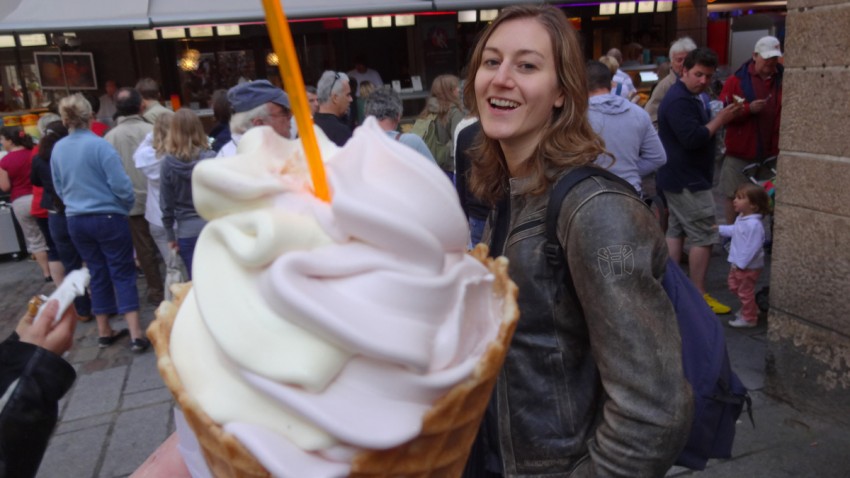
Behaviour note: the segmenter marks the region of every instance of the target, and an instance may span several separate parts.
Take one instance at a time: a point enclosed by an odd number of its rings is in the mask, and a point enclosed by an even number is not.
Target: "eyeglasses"
[[[340,75],[337,71],[335,74],[335,77],[330,88],[330,94],[333,94],[333,90],[336,82],[340,79]]]

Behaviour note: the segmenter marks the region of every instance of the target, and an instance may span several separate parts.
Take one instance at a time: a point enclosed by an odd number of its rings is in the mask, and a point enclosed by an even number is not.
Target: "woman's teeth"
[[[501,99],[493,99],[489,100],[490,105],[495,108],[502,109],[513,109],[518,107],[520,104],[509,100]]]

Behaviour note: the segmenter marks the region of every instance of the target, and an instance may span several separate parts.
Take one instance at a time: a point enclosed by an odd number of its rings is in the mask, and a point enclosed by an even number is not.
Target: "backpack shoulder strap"
[[[557,236],[558,219],[563,202],[570,190],[584,180],[592,176],[600,176],[628,187],[633,192],[634,188],[626,181],[611,172],[595,166],[581,166],[574,169],[559,179],[553,186],[549,198],[546,211],[546,235],[547,243],[544,247],[544,252],[550,264],[554,266],[567,266],[563,254],[563,250]]]

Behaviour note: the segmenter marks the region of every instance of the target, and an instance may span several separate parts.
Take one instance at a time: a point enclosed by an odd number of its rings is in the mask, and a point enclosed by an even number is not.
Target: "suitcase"
[[[17,231],[18,226],[15,222],[11,205],[10,203],[0,202],[0,255],[13,254],[14,258],[23,253],[25,256],[25,246],[21,243],[19,235]]]

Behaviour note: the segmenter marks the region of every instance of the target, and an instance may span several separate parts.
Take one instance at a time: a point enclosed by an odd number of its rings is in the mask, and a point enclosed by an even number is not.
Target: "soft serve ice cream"
[[[328,204],[313,197],[300,143],[279,138],[268,127],[253,128],[241,139],[238,156],[205,161],[196,167],[193,178],[194,206],[208,222],[195,248],[193,286],[177,314],[171,337],[171,357],[185,389],[211,418],[238,439],[272,475],[288,477],[335,477],[348,475],[353,456],[363,450],[391,448],[419,435],[424,415],[438,397],[471,374],[502,323],[501,303],[493,295],[491,274],[481,263],[466,254],[467,226],[452,185],[438,168],[405,146],[387,137],[371,117],[340,150],[318,133],[333,200]]]

